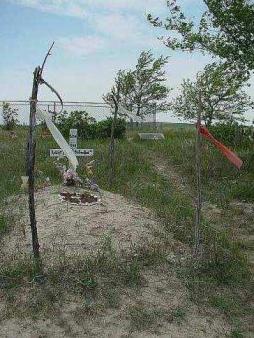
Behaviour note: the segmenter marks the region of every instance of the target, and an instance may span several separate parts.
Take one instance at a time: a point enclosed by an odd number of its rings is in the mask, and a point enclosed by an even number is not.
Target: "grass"
[[[130,319],[130,330],[133,331],[142,331],[154,328],[158,325],[161,320],[162,315],[164,314],[164,311],[159,309],[152,309],[148,308],[141,304],[138,304],[131,306],[128,311],[128,315]]]
[[[6,218],[2,215],[0,215],[0,235],[5,233],[7,229],[8,225],[7,227],[7,222]]]
[[[117,309],[121,303],[121,297],[125,292],[126,289],[136,291],[144,282],[141,272],[145,267],[150,266],[151,262],[146,250],[142,247],[134,247],[131,253],[117,254],[109,237],[102,239],[99,249],[93,254],[80,258],[75,258],[62,261],[52,267],[46,267],[45,272],[45,278],[39,282],[35,277],[36,273],[32,262],[27,258],[22,260],[18,259],[11,263],[1,262],[0,267],[0,287],[5,295],[7,302],[7,309],[2,319],[6,319],[15,316],[23,318],[30,316],[34,319],[51,316],[58,311],[59,306],[64,302],[65,297],[77,299],[82,302],[80,309],[81,313],[88,315],[97,315],[109,308]],[[20,297],[20,290],[26,290],[24,297]],[[153,264],[156,264],[155,259],[153,256]],[[151,247],[148,242],[147,248]]]
[[[135,136],[136,131],[130,132],[135,141],[121,140],[116,143],[116,178],[111,188],[108,182],[108,140],[81,141],[79,147],[95,148],[96,163],[95,176],[99,185],[104,189],[119,193],[153,210],[164,226],[165,234],[173,233],[175,238],[189,246],[193,244],[193,230],[194,210],[192,197],[195,187],[194,162],[194,132],[192,128],[174,128],[172,126],[165,131],[166,140],[162,142],[139,142]],[[204,237],[205,259],[199,270],[187,267],[188,273],[180,272],[194,296],[198,295],[204,302],[207,297],[205,291],[209,287],[211,291],[208,302],[230,317],[230,305],[226,293],[218,298],[216,293],[221,286],[231,291],[231,285],[244,290],[243,294],[249,294],[249,274],[247,261],[243,251],[244,246],[233,240],[232,231],[221,226],[222,219],[217,222],[204,220],[202,224]],[[77,281],[75,283],[75,290],[94,296],[100,294],[105,306],[118,306],[119,301],[118,287],[137,287],[142,285],[142,268],[165,263],[165,251],[163,247],[152,246],[141,248],[132,257],[118,258],[115,254],[110,243],[106,241],[105,248],[95,257],[90,257],[78,267]],[[234,199],[242,201],[253,201],[253,165],[254,161],[252,149],[237,149],[245,161],[244,169],[238,173],[216,150],[204,143],[203,148],[202,177],[204,200],[217,204],[226,211],[229,203]],[[26,132],[25,128],[19,128],[17,141],[10,139],[7,132],[0,130],[0,143],[2,147],[0,166],[2,174],[0,178],[0,200],[20,192],[20,176],[25,174],[25,160]],[[49,154],[49,149],[56,146],[53,140],[38,138],[36,164],[37,186],[41,186],[46,177],[50,177],[52,183],[60,183],[60,177]],[[176,188],[176,183],[157,171],[154,165],[155,161],[166,163],[166,170],[172,167],[187,181],[188,192],[182,191]],[[33,269],[21,266],[21,272],[18,268],[1,271],[1,276],[10,281],[12,287],[20,285],[27,278],[32,279]],[[154,314],[144,310],[143,319],[132,325],[142,326],[142,322],[152,322]],[[64,271],[55,273],[51,271],[49,275],[50,281],[58,283],[59,274],[65,275]],[[65,283],[72,289],[73,281],[66,272]],[[0,217],[0,234],[6,227],[6,220]],[[184,318],[184,313],[179,308],[174,315],[179,319]],[[79,170],[80,177],[85,175],[84,164],[82,161]],[[84,311],[94,310],[93,305],[86,304]],[[109,284],[116,292],[106,292]],[[235,315],[241,318],[245,314],[240,311]],[[245,308],[240,301],[240,308]],[[244,299],[240,292],[239,297]]]

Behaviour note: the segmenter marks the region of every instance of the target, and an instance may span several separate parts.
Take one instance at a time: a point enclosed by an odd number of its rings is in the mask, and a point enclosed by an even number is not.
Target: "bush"
[[[234,122],[230,122],[228,123],[219,123],[212,126],[209,129],[217,139],[229,146],[234,147],[244,147],[242,148],[248,147],[254,143],[254,132],[253,127],[249,126],[239,125],[238,123]]]
[[[65,110],[57,119],[57,124],[60,130],[65,137],[69,137],[69,131],[74,128],[78,130],[78,134],[81,139],[102,139],[110,137],[111,133],[112,119],[111,117],[105,120],[96,122],[94,118],[90,117],[86,111],[74,111],[68,114]],[[126,130],[126,123],[124,119],[118,118],[116,122],[114,134],[114,138],[123,138],[125,134]]]
[[[11,108],[10,104],[6,102],[3,102],[3,116],[4,126],[6,130],[12,130],[17,125],[18,121],[17,117],[18,115],[18,110],[13,108]]]
[[[111,117],[104,120],[96,123],[96,138],[106,138],[110,137],[111,133],[111,128],[113,120],[113,118]],[[124,119],[118,118],[116,121],[114,132],[114,137],[119,139],[124,137],[126,130],[126,123]]]
[[[94,118],[90,117],[86,111],[74,111],[69,113],[65,111],[62,114],[57,117],[56,122],[60,130],[65,137],[69,137],[70,128],[71,129],[76,129],[78,130],[78,134],[80,138],[85,139],[94,138],[92,134],[93,128],[94,130],[93,125],[96,122]]]

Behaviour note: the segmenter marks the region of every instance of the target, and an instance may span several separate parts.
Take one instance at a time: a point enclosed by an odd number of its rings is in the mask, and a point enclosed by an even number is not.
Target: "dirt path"
[[[224,224],[233,230],[235,238],[243,242],[244,248],[253,272],[254,272],[254,224],[253,220],[254,214],[254,204],[236,201],[232,201],[226,209],[223,209],[207,201],[203,202],[203,217],[218,225]],[[186,180],[176,170],[176,168],[163,158],[152,160],[152,162],[157,172],[169,181],[174,187],[177,190],[190,198],[190,202],[195,208],[195,193]]]

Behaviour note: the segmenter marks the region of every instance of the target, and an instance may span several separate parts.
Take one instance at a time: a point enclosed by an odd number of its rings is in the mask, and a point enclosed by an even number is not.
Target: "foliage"
[[[201,108],[203,112],[202,114],[202,118],[209,127],[214,120],[225,121],[244,120],[243,113],[250,107],[252,103],[249,96],[242,90],[243,83],[247,80],[245,72],[238,67],[230,66],[224,63],[218,64],[214,63],[206,66],[201,74],[198,74],[195,81],[188,79],[183,81],[180,94],[173,102],[172,108],[175,115],[183,118],[187,120],[192,120],[197,118],[197,111]]]
[[[58,127],[66,138],[69,137],[69,133],[70,129],[74,128],[78,130],[79,138],[84,139],[101,139],[110,137],[111,131],[112,119],[111,117],[101,121],[96,122],[94,118],[90,117],[86,111],[75,111],[70,113],[64,112],[58,117],[57,122]],[[126,130],[126,124],[124,119],[118,118],[116,122],[114,133],[115,138],[123,138]]]
[[[147,18],[154,26],[163,27],[169,32],[170,36],[164,39],[165,44],[173,50],[181,50],[188,51],[199,50],[207,52],[233,63],[243,64],[249,70],[254,69],[254,4],[248,0],[203,0],[206,7],[197,25],[194,20],[188,19],[176,0],[171,0],[166,2],[169,10],[169,14],[167,18],[164,22],[159,18],[154,18],[150,13]]]
[[[254,144],[254,131],[253,126],[249,126],[241,125],[235,122],[229,122],[227,123],[219,123],[214,125],[210,127],[210,130],[215,137],[225,144],[234,148],[238,148],[239,147],[243,148],[247,148]]]
[[[136,107],[136,112],[137,116],[141,115],[145,112],[150,112],[158,102],[162,107],[163,103],[162,100],[166,99],[168,94],[169,90],[164,84],[166,80],[165,76],[165,72],[162,68],[168,63],[168,58],[161,56],[157,59],[155,59],[150,51],[143,51],[140,55],[137,63],[136,68],[131,74],[131,80],[132,82],[130,94],[127,100],[129,106]]]
[[[7,222],[6,218],[2,215],[0,213],[0,235],[2,234],[6,231],[7,227]]]
[[[3,102],[3,117],[4,125],[5,129],[9,130],[13,130],[16,125],[17,125],[18,121],[17,116],[18,118],[18,110],[11,107],[11,105],[7,102]]]
[[[127,106],[127,98],[131,90],[132,82],[131,71],[119,70],[115,78],[115,82],[110,91],[110,92],[105,95],[103,95],[103,100],[112,107],[115,108],[114,101],[119,105],[120,103],[123,105]]]
[[[111,117],[105,120],[101,121],[98,121],[95,126],[95,132],[96,138],[102,139],[105,138],[109,138],[111,133],[111,127],[113,118]],[[117,118],[116,121],[114,129],[114,138],[120,139],[124,137],[126,130],[126,123],[124,119],[122,118]]]
[[[89,114],[85,111],[73,111],[69,113],[65,111],[63,113],[58,116],[57,117],[56,122],[59,128],[65,137],[69,137],[69,133],[70,129],[78,129],[78,133],[80,138],[87,139],[92,138],[91,135],[90,126],[95,123],[95,119],[89,116]]]
[[[104,96],[105,101],[110,103],[110,95],[113,93],[118,93],[118,101],[127,109],[131,111],[135,111],[137,116],[141,116],[146,114],[150,114],[155,108],[156,106],[160,109],[164,108],[166,104],[165,100],[168,96],[169,90],[165,84],[166,79],[163,67],[168,63],[168,58],[161,56],[156,59],[153,55],[151,51],[143,51],[140,55],[136,66],[134,70],[121,70],[119,71],[115,80],[115,84],[110,93]]]

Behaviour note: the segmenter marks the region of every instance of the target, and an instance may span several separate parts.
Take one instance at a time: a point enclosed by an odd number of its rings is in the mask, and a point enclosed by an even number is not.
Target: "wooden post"
[[[154,132],[157,132],[157,107],[155,103],[154,107],[153,116],[153,126]]]
[[[201,258],[202,254],[201,231],[200,226],[201,228],[201,222],[202,202],[201,179],[201,138],[199,130],[201,123],[202,106],[202,102],[201,91],[199,94],[199,106],[197,118],[196,135],[196,187],[197,191],[196,208],[195,224],[194,235],[194,255],[197,259]]]
[[[52,120],[55,124],[56,116],[56,103],[54,100],[54,110],[52,118]]]
[[[54,89],[45,82],[42,78],[43,69],[54,45],[54,41],[45,56],[42,66],[35,67],[34,73],[32,91],[32,95],[30,99],[30,107],[29,130],[28,140],[27,159],[27,174],[29,178],[28,181],[29,207],[30,223],[32,238],[32,243],[35,265],[37,272],[42,273],[42,267],[40,257],[40,253],[39,249],[40,247],[38,238],[37,225],[35,210],[35,198],[34,193],[35,187],[34,181],[35,155],[36,141],[35,137],[36,117],[37,103],[39,84],[44,83],[49,86],[52,90]]]
[[[36,142],[35,137],[36,115],[37,99],[38,93],[38,89],[40,81],[40,75],[41,67],[36,67],[34,73],[32,93],[30,104],[30,109],[29,130],[28,153],[28,167],[27,167],[29,179],[28,182],[29,186],[28,190],[29,196],[29,206],[30,222],[32,237],[32,241],[33,251],[36,267],[39,273],[41,270],[41,264],[40,259],[39,244],[37,230],[37,225],[35,211],[34,183],[34,178],[35,156],[35,152]]]
[[[114,179],[115,173],[115,139],[114,135],[115,127],[117,119],[118,109],[118,103],[114,96],[112,96],[112,97],[114,104],[114,114],[111,127],[111,131],[110,146],[109,150],[110,152],[110,168],[109,183],[110,187],[112,187]]]

